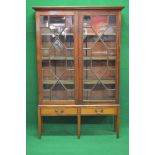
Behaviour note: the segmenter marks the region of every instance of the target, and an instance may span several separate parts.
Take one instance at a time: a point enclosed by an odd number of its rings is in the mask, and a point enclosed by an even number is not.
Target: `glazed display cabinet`
[[[36,6],[32,8],[36,11],[36,35],[37,55],[38,77],[38,133],[40,138],[43,130],[43,116],[77,116],[77,134],[79,139],[80,135],[81,117],[84,116],[114,116],[114,130],[119,138],[120,115],[119,92],[119,78],[120,56],[120,36],[121,14],[122,6],[112,7],[49,7],[42,7]]]

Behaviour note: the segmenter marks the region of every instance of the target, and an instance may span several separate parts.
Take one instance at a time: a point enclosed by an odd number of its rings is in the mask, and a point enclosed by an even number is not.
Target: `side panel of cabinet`
[[[39,104],[77,104],[79,85],[78,80],[78,40],[78,15],[77,11],[36,11],[36,34],[37,56],[38,78],[38,94]],[[56,70],[56,64],[59,65]],[[69,39],[69,43],[67,42]],[[43,65],[45,66],[43,69]],[[73,55],[71,53],[72,51]],[[47,19],[47,24],[46,22]]]
[[[117,61],[116,70],[116,90],[117,88],[116,95],[116,100],[118,104],[120,99],[119,98],[120,96],[120,92],[119,94],[120,90],[120,41],[121,27],[121,11],[117,12],[117,58],[116,63]]]
[[[41,59],[42,55],[41,57],[40,44],[40,23],[39,25],[40,21],[40,16],[38,12],[36,12],[36,42],[37,56],[37,64],[38,78],[38,100],[40,105],[42,102],[42,63]]]
[[[119,103],[119,75],[120,53],[120,11],[95,11],[79,11],[79,72],[80,76],[79,83],[80,83],[79,90],[79,99],[81,104],[85,104],[114,103]]]

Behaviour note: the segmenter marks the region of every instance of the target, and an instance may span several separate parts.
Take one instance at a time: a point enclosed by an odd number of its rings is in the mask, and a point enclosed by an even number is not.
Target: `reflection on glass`
[[[48,27],[48,16],[40,16],[40,26],[43,27]]]
[[[65,17],[59,16],[55,17],[53,16],[49,18],[49,28],[55,32],[55,33],[59,33],[62,32],[65,27]]]
[[[116,15],[109,15],[109,25],[116,25]]]
[[[83,21],[83,27],[86,27],[91,25],[91,16],[84,16]]]
[[[94,16],[92,20],[92,25],[95,31],[100,35],[105,31],[108,25],[108,20],[109,20],[108,16]]]

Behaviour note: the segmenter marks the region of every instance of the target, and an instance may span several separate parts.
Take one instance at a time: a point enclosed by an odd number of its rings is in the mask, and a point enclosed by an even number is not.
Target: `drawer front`
[[[67,115],[65,116],[70,115],[76,115],[77,113],[77,108],[71,107],[41,107],[40,111],[41,113],[41,115],[46,116],[62,116],[60,115],[64,116]]]
[[[117,113],[117,107],[82,107],[81,110],[81,115],[116,115]]]

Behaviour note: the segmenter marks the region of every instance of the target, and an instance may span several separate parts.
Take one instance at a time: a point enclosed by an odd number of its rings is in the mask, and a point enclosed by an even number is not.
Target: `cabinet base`
[[[120,108],[118,104],[114,105],[98,106],[97,105],[93,106],[67,106],[61,105],[63,106],[52,105],[44,106],[46,105],[38,106],[38,136],[40,139],[43,131],[43,123],[44,125],[43,118],[45,116],[77,116],[77,138],[80,139],[81,118],[81,116],[109,116],[114,116],[114,130],[116,133],[116,137],[119,138],[120,117]]]

